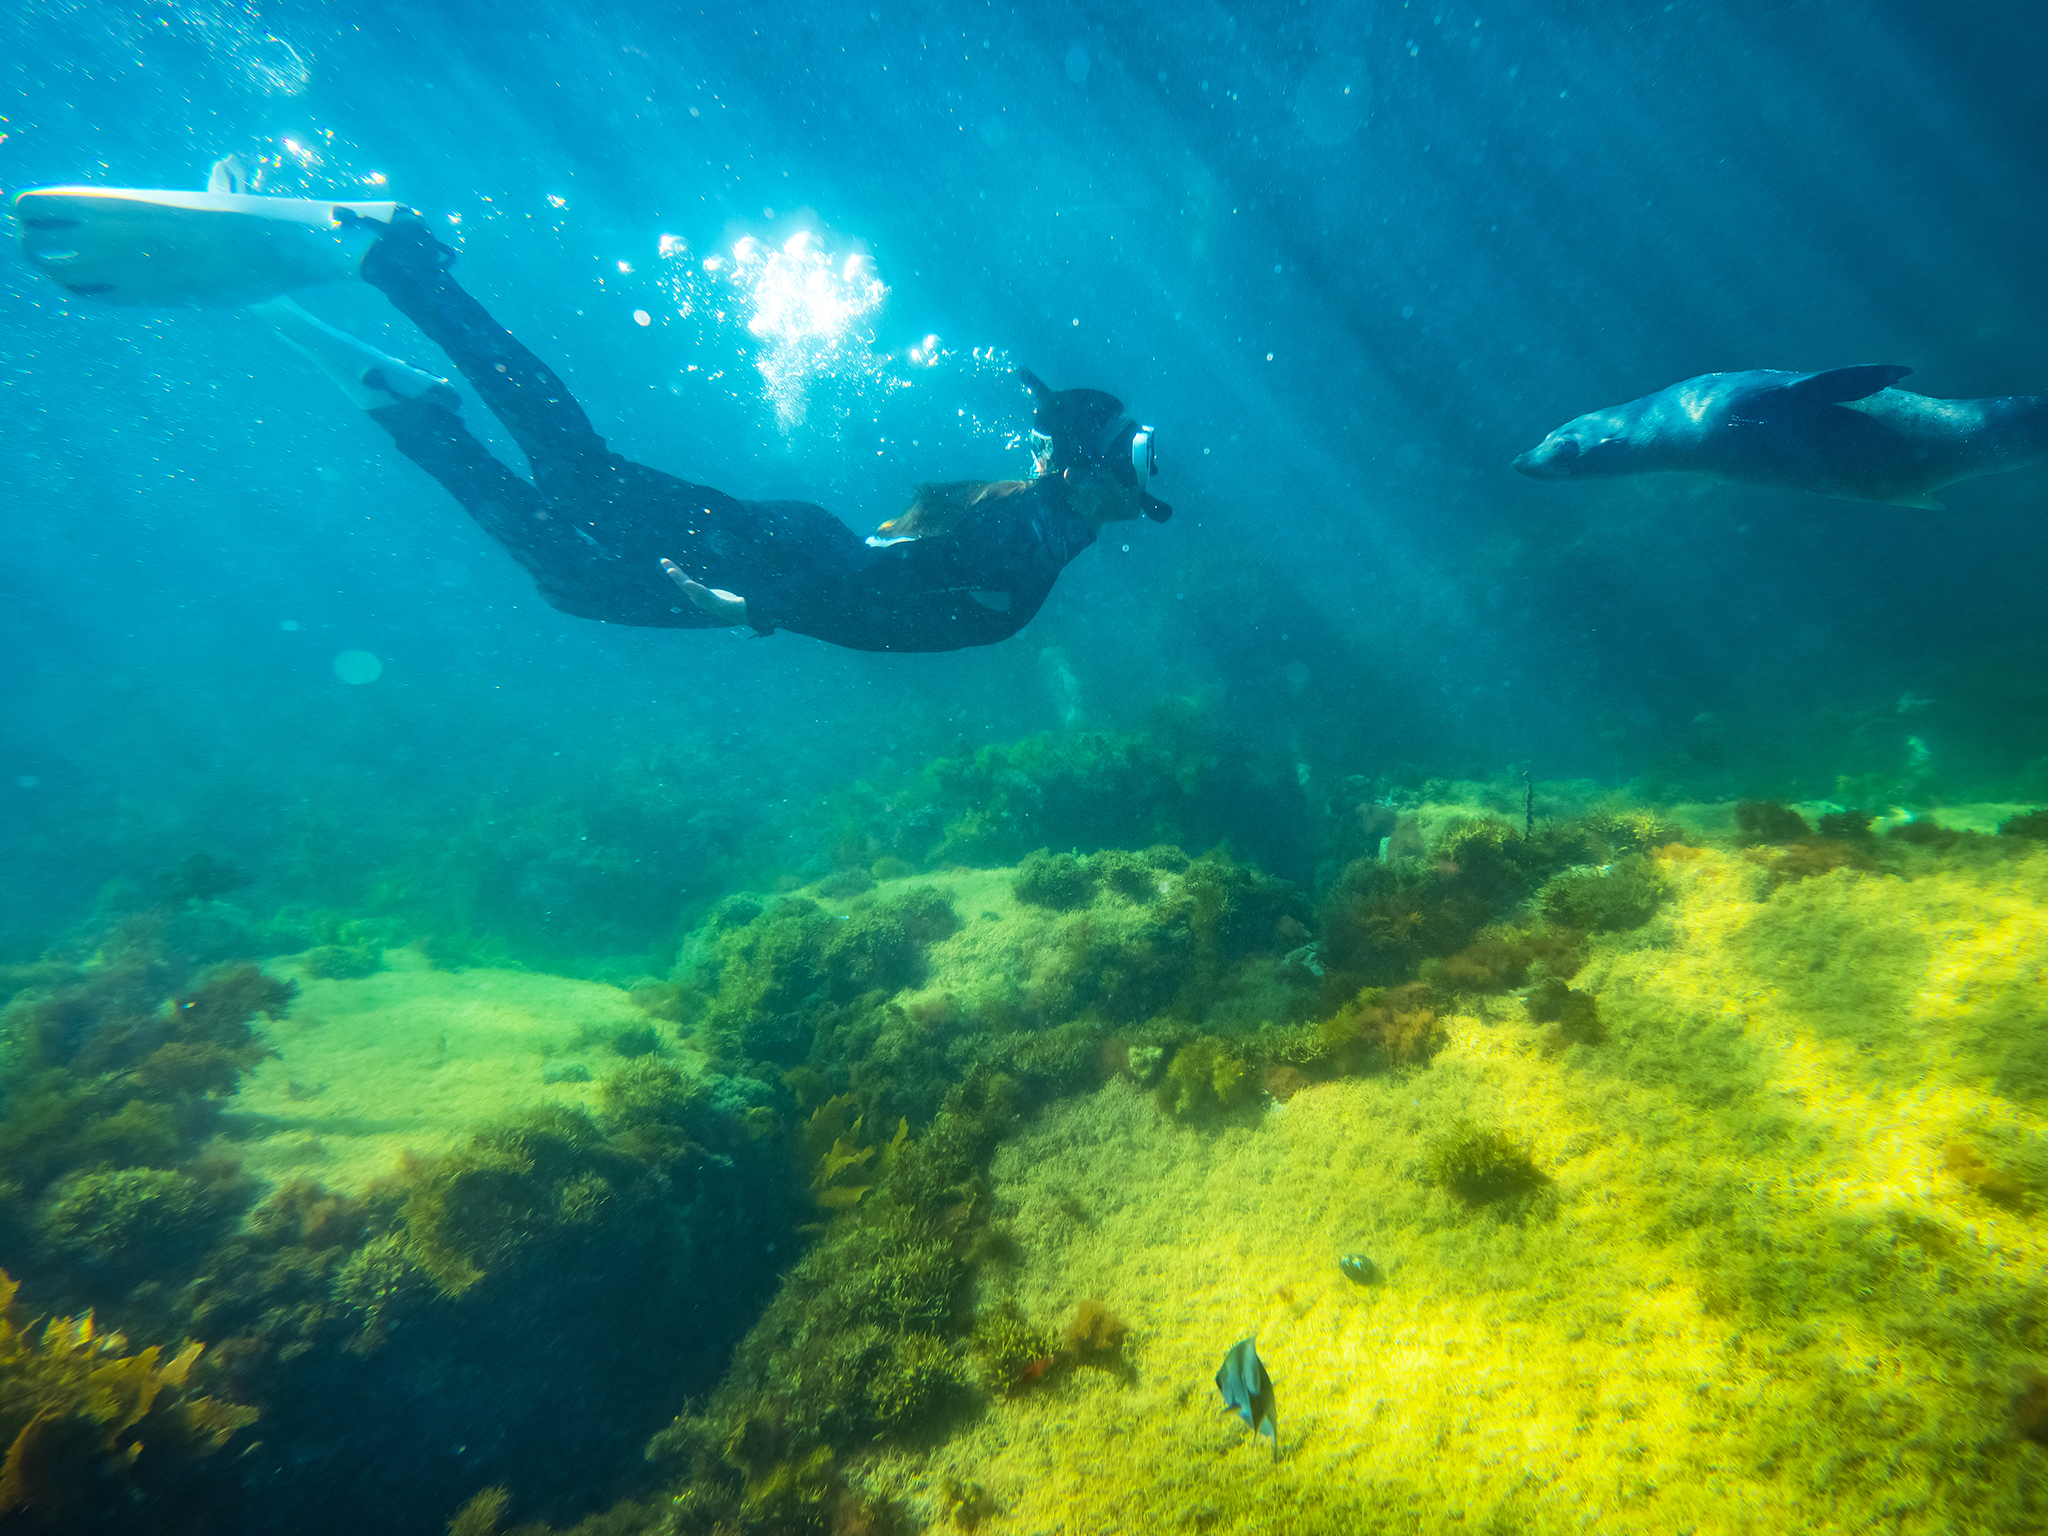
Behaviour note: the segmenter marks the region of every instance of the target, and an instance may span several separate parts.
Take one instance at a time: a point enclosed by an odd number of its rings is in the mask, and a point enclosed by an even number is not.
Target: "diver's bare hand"
[[[748,622],[745,600],[728,591],[710,588],[692,579],[671,561],[665,558],[660,563],[665,573],[685,594],[698,610],[729,625],[742,625]]]

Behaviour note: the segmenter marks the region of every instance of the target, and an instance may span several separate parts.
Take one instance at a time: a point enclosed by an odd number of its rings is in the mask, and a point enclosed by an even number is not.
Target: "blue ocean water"
[[[272,189],[397,196],[459,230],[464,280],[563,371],[617,449],[740,494],[808,496],[864,529],[897,512],[917,479],[1018,473],[1025,400],[959,354],[990,347],[1065,386],[1108,387],[1158,426],[1172,524],[1137,526],[1076,562],[1033,627],[997,650],[931,657],[850,656],[805,640],[611,632],[547,612],[517,570],[314,376],[235,314],[123,312],[68,299],[16,260],[4,265],[8,531],[7,930],[30,951],[100,883],[198,840],[251,854],[290,841],[327,874],[365,865],[479,803],[569,795],[622,762],[669,763],[714,843],[887,757],[906,762],[1059,724],[1037,657],[1056,647],[1093,724],[1128,722],[1163,695],[1197,695],[1319,772],[1493,773],[1521,761],[1548,777],[1723,774],[1699,791],[1827,792],[1835,774],[1896,772],[1914,734],[1958,786],[1999,789],[2046,753],[2037,696],[2038,474],[1969,483],[1940,515],[1664,479],[1567,488],[1520,481],[1506,461],[1565,418],[1706,370],[1902,361],[1921,391],[1970,397],[2041,390],[2038,20],[2027,7],[1397,5],[728,11],[679,18],[658,9],[34,4],[11,11],[0,181],[199,186],[217,156],[269,157]],[[662,309],[662,235],[701,255],[807,228],[834,252],[868,251],[890,295],[870,328],[902,389],[815,382],[841,405],[779,429],[743,327],[635,326],[633,309]],[[423,347],[370,293],[328,290],[313,305],[402,352]],[[355,648],[385,661],[376,685],[338,685],[331,658]],[[953,355],[932,370],[902,360],[929,334]]]
[[[667,6],[22,1],[0,16],[0,183],[201,187],[214,160],[237,155],[278,195],[401,199],[460,250],[459,279],[562,374],[617,451],[746,497],[816,500],[863,532],[900,512],[919,481],[1023,474],[1029,401],[1009,370],[1113,391],[1156,428],[1169,523],[1120,523],[1066,571],[1041,615],[1004,645],[944,654],[860,654],[787,633],[638,630],[569,618],[329,384],[239,312],[122,310],[66,294],[11,254],[0,262],[0,651],[0,959],[27,962],[119,911],[194,852],[247,873],[250,905],[440,922],[489,953],[615,979],[650,973],[721,896],[830,872],[885,799],[933,762],[1047,733],[1165,738],[1217,787],[1211,830],[1305,888],[1331,875],[1330,807],[1429,780],[1586,782],[1653,800],[2037,801],[2048,794],[2040,587],[2048,468],[1963,482],[1932,512],[1673,477],[1544,485],[1508,463],[1567,418],[1709,371],[1898,362],[1933,396],[2048,393],[2046,13],[2017,2],[1428,3]],[[370,290],[337,284],[301,295],[323,318],[439,372],[433,349]]]

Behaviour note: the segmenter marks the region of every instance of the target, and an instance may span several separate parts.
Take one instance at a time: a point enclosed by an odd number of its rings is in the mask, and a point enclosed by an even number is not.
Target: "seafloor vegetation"
[[[1313,804],[1292,775],[1171,736],[1044,738],[848,792],[796,870],[705,906],[635,971],[607,905],[603,957],[580,978],[448,879],[388,892],[353,914],[241,905],[242,873],[203,855],[126,892],[39,962],[7,968],[0,1109],[0,1523],[22,1530],[885,1532],[918,1530],[2033,1530],[2048,1516],[2048,1296],[2048,816],[2021,805],[1886,814],[1759,802],[1649,807],[1566,787],[1350,782]],[[1281,1457],[1256,1447],[1208,1384],[1225,1349],[1252,1333],[1277,1386]]]

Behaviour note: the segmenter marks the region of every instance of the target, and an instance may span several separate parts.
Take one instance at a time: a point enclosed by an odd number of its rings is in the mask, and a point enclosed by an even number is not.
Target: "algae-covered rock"
[[[1629,930],[1649,922],[1663,896],[1663,886],[1650,859],[1641,854],[1632,854],[1602,866],[1570,868],[1552,877],[1539,892],[1538,904],[1545,917],[1556,926],[1596,934]]]
[[[608,1043],[610,1051],[617,1056],[633,1059],[650,1055],[660,1048],[660,1033],[650,1024],[634,1024],[622,1027],[612,1034]]]
[[[906,888],[890,894],[883,907],[903,928],[914,943],[925,946],[937,943],[960,931],[961,921],[950,899],[937,886],[926,884]]]
[[[31,1224],[52,1263],[92,1271],[98,1284],[124,1283],[154,1272],[176,1276],[195,1258],[237,1200],[231,1161],[201,1157],[244,1073],[273,1052],[254,1021],[287,1013],[297,988],[247,963],[202,968],[167,945],[162,912],[125,919],[103,937],[97,964],[47,969],[9,1005],[0,1024],[9,1046],[8,1071],[0,1075],[0,1157],[8,1221]]]
[[[733,901],[722,904],[690,946],[694,959],[683,968],[693,990],[708,999],[705,1018],[711,1038],[727,1054],[795,1067],[809,1058],[829,1011],[873,993],[889,994],[917,984],[924,976],[928,947],[955,932],[959,919],[943,893],[932,886],[914,886],[837,916],[809,898],[786,898],[770,904]]]
[[[815,887],[820,895],[830,898],[843,899],[857,896],[874,889],[878,881],[867,869],[849,868],[836,871],[817,882]]]
[[[157,1271],[174,1272],[197,1257],[220,1226],[221,1212],[198,1181],[186,1173],[159,1169],[127,1168],[81,1174],[55,1187],[37,1209],[36,1226],[43,1240],[55,1253],[96,1270],[126,1275]]]
[[[1141,854],[1120,850],[1104,850],[1091,856],[1088,864],[1107,890],[1126,901],[1144,903],[1155,899],[1161,891],[1160,874],[1177,873],[1186,868],[1189,861],[1178,849],[1167,848]]]
[[[1053,854],[1043,848],[1027,857],[1019,867],[1013,890],[1019,902],[1060,911],[1073,910],[1087,906],[1094,900],[1099,877],[1090,863],[1070,853]]]
[[[1033,849],[1050,846],[1086,852],[1167,844],[1206,849],[1224,841],[1263,867],[1291,878],[1306,879],[1312,868],[1308,806],[1292,761],[1257,737],[1225,735],[1193,710],[1171,709],[1144,735],[1079,732],[1050,733],[979,749],[973,756],[935,760],[875,818],[876,835],[911,863],[994,866],[1021,862]]]
[[[355,1314],[364,1342],[382,1342],[387,1317],[431,1295],[435,1281],[414,1259],[405,1233],[393,1232],[374,1239],[353,1251],[335,1272],[331,1286],[332,1300],[347,1313]]]
[[[780,1293],[751,1329],[722,1384],[702,1411],[684,1415],[657,1438],[649,1453],[683,1460],[690,1470],[677,1507],[682,1528],[695,1532],[730,1527],[774,1504],[799,1524],[772,1528],[811,1529],[836,1454],[871,1448],[876,1439],[926,1431],[951,1411],[965,1388],[966,1284],[984,1209],[979,1168],[996,1130],[1007,1124],[1013,1109],[1001,1083],[983,1077],[961,1087],[920,1136],[894,1142],[866,1197],[841,1209],[790,1271]]]
[[[1362,858],[1346,868],[1322,901],[1320,962],[1325,966],[1324,1002],[1331,1007],[1362,985],[1394,986],[1415,979],[1427,961],[1439,962],[1430,979],[1452,990],[1490,991],[1520,984],[1534,959],[1575,969],[1581,957],[1571,954],[1582,935],[1637,927],[1653,916],[1662,886],[1644,850],[1679,840],[1679,828],[1652,814],[1611,810],[1526,830],[1497,817],[1454,819],[1439,836],[1429,859],[1391,863]],[[1533,895],[1549,931],[1516,931],[1512,925],[1529,921],[1522,904]]]
[[[1753,844],[1787,844],[1812,836],[1812,828],[1798,812],[1777,802],[1748,800],[1737,803],[1735,811],[1736,822],[1741,841]]]
[[[2036,810],[2011,817],[1999,824],[1998,832],[2001,837],[2034,841],[2048,841],[2048,810]]]
[[[1366,987],[1311,1030],[1300,1031],[1290,1040],[1276,1042],[1287,1059],[1325,1071],[1343,1074],[1426,1062],[1443,1043],[1443,1022],[1431,989],[1421,983],[1394,988]]]
[[[909,1332],[889,1343],[871,1371],[865,1392],[868,1412],[880,1435],[900,1435],[930,1421],[961,1398],[969,1383],[969,1374],[955,1347],[932,1333]]]
[[[357,979],[374,974],[383,969],[385,964],[381,946],[370,944],[336,944],[319,945],[300,956],[299,965],[306,975],[316,979]]]
[[[821,967],[833,998],[844,1002],[869,991],[894,992],[915,984],[922,977],[922,950],[895,913],[878,907],[847,916],[829,936],[821,956]]]

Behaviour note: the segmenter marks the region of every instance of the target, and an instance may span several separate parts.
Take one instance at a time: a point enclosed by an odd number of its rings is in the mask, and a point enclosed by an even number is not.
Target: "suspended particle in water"
[[[1347,54],[1335,53],[1318,58],[1304,73],[1294,91],[1292,105],[1295,119],[1305,138],[1316,145],[1328,147],[1345,142],[1364,126],[1370,114],[1372,93],[1363,60]]]
[[[333,658],[332,669],[339,680],[349,685],[366,685],[379,679],[384,669],[383,664],[377,656],[364,650],[351,649],[340,652]]]

